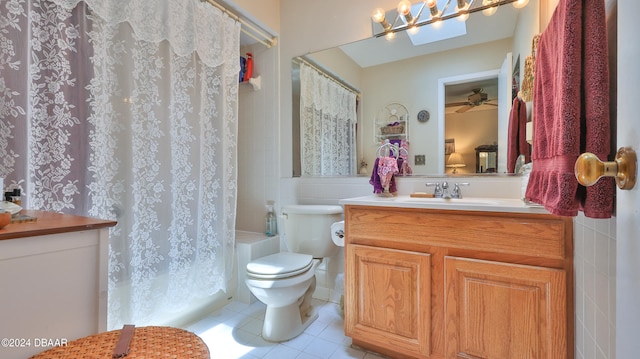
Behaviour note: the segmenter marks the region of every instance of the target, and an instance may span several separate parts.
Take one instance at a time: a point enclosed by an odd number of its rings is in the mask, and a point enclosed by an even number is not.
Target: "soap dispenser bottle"
[[[277,233],[277,219],[274,210],[274,205],[272,201],[269,201],[266,206],[267,212],[265,219],[265,234],[269,237],[274,237]]]

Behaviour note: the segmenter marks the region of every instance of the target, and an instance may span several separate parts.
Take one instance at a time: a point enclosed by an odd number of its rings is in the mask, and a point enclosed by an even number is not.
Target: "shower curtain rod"
[[[264,31],[248,21],[244,20],[228,10],[223,6],[213,0],[200,0],[206,2],[217,8],[230,17],[235,20],[242,24],[241,31],[247,35],[265,46],[269,48],[277,44],[277,38],[270,35]],[[247,30],[248,27],[251,31]]]
[[[356,89],[328,71],[324,70],[320,66],[316,65],[310,61],[300,56],[298,56],[291,61],[298,64],[303,63],[318,72],[322,75],[332,80],[345,89],[357,95],[357,97],[360,97],[360,92]]]

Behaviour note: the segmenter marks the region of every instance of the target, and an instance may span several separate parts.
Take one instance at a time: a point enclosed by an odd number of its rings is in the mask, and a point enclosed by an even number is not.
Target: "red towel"
[[[507,163],[507,173],[514,173],[517,159],[520,155],[525,155],[525,163],[529,163],[531,161],[530,152],[530,146],[526,141],[526,126],[527,120],[526,103],[518,97],[516,97],[513,102],[510,115],[508,127],[508,134]]]
[[[534,121],[533,166],[525,196],[527,200],[541,204],[551,213],[566,216],[574,216],[582,209],[587,217],[598,218],[610,218],[613,211],[614,184],[612,178],[602,179],[593,186],[586,188],[578,184],[574,174],[574,163],[581,152],[592,152],[603,160],[608,157],[610,146],[609,93],[609,80],[606,23],[604,0],[560,0],[547,28],[543,33],[538,44],[534,82]]]

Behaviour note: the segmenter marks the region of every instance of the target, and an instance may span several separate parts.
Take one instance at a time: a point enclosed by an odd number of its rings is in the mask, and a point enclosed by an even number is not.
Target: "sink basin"
[[[341,204],[379,206],[405,208],[422,208],[481,211],[515,212],[536,213],[547,213],[542,206],[526,204],[523,200],[515,198],[494,198],[466,197],[457,199],[411,197],[406,195],[389,197],[368,196],[344,199],[340,201]]]
[[[402,198],[404,197],[398,197],[401,201],[417,202],[432,203],[436,204],[459,205],[498,205],[502,202],[496,199],[482,198],[475,198],[471,197],[467,198],[454,198],[450,199],[440,198],[432,198],[410,197]]]

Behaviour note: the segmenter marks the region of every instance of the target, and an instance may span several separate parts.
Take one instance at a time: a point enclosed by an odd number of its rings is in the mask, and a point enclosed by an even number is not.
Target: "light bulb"
[[[455,13],[456,11],[459,15],[456,19],[460,21],[465,21],[468,19],[469,15],[468,11],[469,7],[469,3],[468,3],[464,0],[459,0],[457,1],[458,5],[455,8]]]
[[[461,10],[468,10],[469,8],[469,3],[465,0],[457,0],[457,4],[456,11]]]
[[[389,41],[391,41],[395,39],[396,37],[396,33],[391,31],[391,32],[386,33],[385,38]]]
[[[442,27],[443,23],[442,19],[439,18],[432,22],[431,25],[434,29],[440,29]]]
[[[469,16],[469,13],[465,10],[467,9],[459,9],[456,5],[455,11],[460,14],[460,15],[456,17],[457,20],[463,22],[467,20]]]
[[[414,25],[408,28],[407,31],[409,34],[414,35],[418,33],[419,31],[419,27]]]
[[[529,0],[518,0],[512,3],[515,8],[522,8],[526,6],[528,4]]]
[[[399,2],[397,9],[398,13],[404,16],[405,16],[408,14],[410,14],[411,8],[411,2],[408,0],[403,0]]]
[[[380,23],[385,20],[385,13],[384,9],[380,8],[376,8],[373,12],[371,17],[374,22]]]
[[[484,15],[489,16],[493,15],[497,10],[497,6],[494,6],[483,10],[482,11]],[[491,5],[495,3],[495,0],[483,0],[482,5]]]
[[[371,17],[373,21],[379,23],[385,30],[386,31],[390,29],[391,28],[391,24],[390,24],[386,21],[384,9],[380,8],[376,8],[373,13]]]
[[[438,8],[437,5],[437,1],[435,0],[427,0],[426,2],[425,0],[425,5],[429,8],[431,15],[432,20],[434,18],[440,17],[441,13]]]

